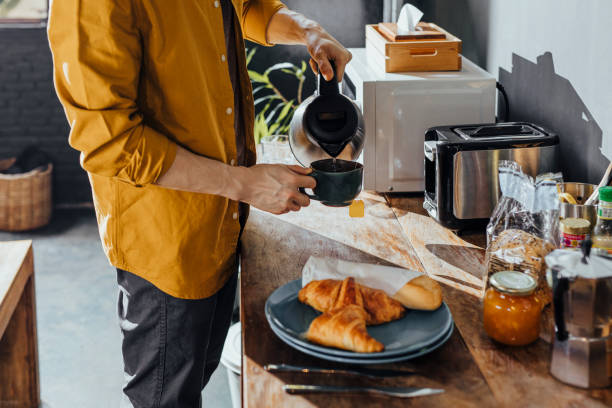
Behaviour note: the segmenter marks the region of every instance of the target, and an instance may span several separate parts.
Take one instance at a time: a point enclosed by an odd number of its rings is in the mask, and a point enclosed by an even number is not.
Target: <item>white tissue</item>
[[[331,258],[321,258],[311,256],[306,263],[302,272],[302,287],[306,286],[310,281],[329,279],[343,280],[347,277],[351,277],[355,278],[356,282],[368,287],[382,290],[390,296],[392,296],[407,283],[413,279],[422,275],[421,273],[397,267],[393,267],[371,264],[357,263]]]
[[[406,35],[414,31],[416,26],[420,21],[424,13],[416,7],[412,5],[407,3],[402,8],[399,15],[397,22],[397,33],[400,35]]]

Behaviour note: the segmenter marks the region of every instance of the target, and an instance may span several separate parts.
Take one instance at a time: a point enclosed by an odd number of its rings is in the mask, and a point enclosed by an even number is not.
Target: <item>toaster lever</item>
[[[432,141],[425,141],[424,144],[424,153],[426,158],[431,161],[435,161],[435,157],[437,152],[437,146],[439,142],[434,140],[430,140]]]

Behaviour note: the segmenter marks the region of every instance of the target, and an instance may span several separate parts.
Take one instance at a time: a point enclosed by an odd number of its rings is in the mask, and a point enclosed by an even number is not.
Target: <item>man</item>
[[[236,286],[238,240],[247,217],[248,205],[276,214],[299,210],[309,204],[308,197],[298,192],[299,187],[314,187],[316,181],[300,166],[255,165],[252,94],[245,64],[244,38],[265,45],[282,43],[307,45],[313,70],[319,69],[328,81],[333,76],[329,60],[335,61],[339,80],[351,54],[315,22],[285,8],[278,0],[56,0],[52,2],[48,30],[54,60],[56,89],[71,126],[70,144],[81,152],[81,165],[89,174],[102,244],[111,263],[116,267],[120,291],[118,309],[123,338],[123,351],[125,374],[124,405],[136,407],[200,407],[201,392],[218,363],[229,324]]]

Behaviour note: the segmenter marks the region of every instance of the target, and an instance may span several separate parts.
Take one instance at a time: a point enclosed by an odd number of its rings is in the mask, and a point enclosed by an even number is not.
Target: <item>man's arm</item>
[[[308,197],[298,192],[297,187],[315,187],[314,178],[305,176],[308,171],[299,167],[275,166],[257,166],[251,169],[232,166],[194,154],[172,142],[167,136],[146,125],[136,103],[138,78],[141,68],[142,45],[134,22],[135,14],[130,1],[98,0],[81,4],[76,0],[53,1],[48,29],[50,43],[53,54],[55,86],[71,126],[70,145],[81,152],[81,166],[90,173],[119,179],[135,185],[157,184],[166,188],[219,195],[246,202],[269,212],[282,213],[308,205]]]
[[[117,178],[136,185],[144,185],[152,183],[172,165],[177,147],[167,136],[144,124],[143,117],[136,104],[138,80],[142,50],[139,35],[134,23],[134,14],[131,1],[100,0],[84,2],[76,0],[52,1],[48,30],[49,41],[53,55],[55,88],[64,108],[71,127],[69,141],[72,147],[81,151],[81,166],[90,173]]]
[[[294,44],[305,45],[311,57],[310,61],[310,65],[315,75],[318,68],[326,80],[331,80],[333,73],[329,60],[334,61],[336,68],[337,78],[339,82],[342,80],[345,67],[352,57],[350,52],[328,33],[316,22],[307,18],[301,14],[284,8],[282,8],[273,15],[268,24],[267,31],[267,42],[274,44]]]
[[[309,205],[309,198],[298,191],[298,187],[314,188],[316,184],[314,178],[305,176],[310,173],[310,169],[294,166],[261,164],[250,167],[231,166],[224,163],[194,154],[179,146],[176,155],[174,162],[168,171],[158,178],[156,184],[168,188],[223,196],[233,200],[246,202],[262,210],[277,214],[285,213],[289,211],[297,211],[302,207]]]
[[[309,198],[297,191],[298,187],[313,188],[315,183],[313,178],[304,176],[310,171],[297,166],[269,165],[258,165],[248,168],[231,166],[195,155],[179,147],[175,161],[170,170],[159,178],[157,184],[170,188],[222,195],[232,199],[247,202],[258,208],[275,213],[298,211],[300,207],[309,205]],[[326,79],[330,80],[333,74],[329,61],[333,60],[336,66],[338,82],[342,80],[345,66],[351,59],[351,54],[317,23],[296,12],[286,9],[280,2],[273,0],[251,0],[246,2],[242,19],[246,37],[263,45],[282,44],[306,45],[311,57],[310,63],[312,70],[316,73],[318,68]],[[215,174],[219,177],[202,177],[203,174]]]

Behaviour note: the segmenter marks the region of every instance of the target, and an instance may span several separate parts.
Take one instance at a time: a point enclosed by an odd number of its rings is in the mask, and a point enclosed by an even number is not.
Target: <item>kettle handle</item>
[[[569,337],[564,318],[564,295],[569,289],[569,279],[565,277],[558,278],[558,269],[553,268],[552,272],[553,276],[553,304],[554,310],[555,334],[558,341],[565,341]]]
[[[334,95],[339,94],[339,89],[338,82],[336,78],[336,69],[335,64],[333,60],[328,60],[332,68],[333,74],[333,78],[329,81],[325,80],[320,71],[318,71],[318,95]]]

